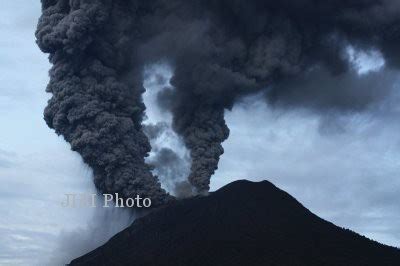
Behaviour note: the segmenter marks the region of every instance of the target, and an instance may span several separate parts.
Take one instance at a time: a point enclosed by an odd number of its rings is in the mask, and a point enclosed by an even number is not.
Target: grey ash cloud
[[[345,53],[349,46],[365,51],[378,50],[386,62],[386,71],[400,67],[400,55],[398,48],[400,41],[400,2],[391,0],[314,1],[310,0],[252,1],[199,1],[168,0],[146,1],[107,0],[85,1],[47,0],[42,2],[43,12],[36,31],[37,42],[42,51],[50,54],[50,61],[53,65],[47,90],[53,95],[45,111],[45,119],[48,125],[65,138],[93,170],[96,187],[106,193],[118,192],[126,197],[137,194],[152,198],[155,205],[163,204],[171,198],[162,188],[144,160],[151,148],[141,125],[145,108],[142,100],[143,66],[163,60],[172,66],[174,73],[170,83],[174,88],[163,105],[173,113],[173,126],[191,152],[192,165],[188,179],[199,194],[208,191],[211,176],[218,167],[219,158],[224,151],[221,144],[230,134],[224,119],[224,110],[232,108],[235,102],[243,96],[263,91],[268,102],[291,109],[299,106],[320,112],[362,112],[389,95],[391,87],[376,83],[383,77],[370,74],[359,77]]]
[[[352,69],[345,73],[334,75],[325,69],[313,69],[294,79],[287,81],[281,83],[268,92],[267,99],[271,105],[292,109],[295,107],[300,108],[305,108],[316,111],[318,113],[340,112],[344,113],[349,112],[361,112],[383,103],[388,97],[392,96],[395,90],[395,85],[398,80],[399,74],[397,71],[381,70],[359,75],[356,69]]]

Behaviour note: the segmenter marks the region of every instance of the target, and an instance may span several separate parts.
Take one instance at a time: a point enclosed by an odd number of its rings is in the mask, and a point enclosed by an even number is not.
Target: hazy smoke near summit
[[[154,205],[162,204],[172,198],[163,189],[144,159],[150,151],[149,141],[143,131],[142,124],[145,107],[142,100],[144,66],[165,61],[173,70],[171,84],[174,89],[161,91],[158,97],[160,106],[173,114],[173,128],[182,138],[191,155],[191,167],[188,179],[198,193],[208,192],[211,176],[217,168],[220,155],[224,152],[221,144],[230,134],[224,119],[224,109],[230,109],[241,96],[263,91],[266,101],[272,105],[288,108],[304,107],[320,112],[360,112],[379,102],[391,93],[392,86],[382,86],[377,90],[375,85],[382,76],[370,72],[359,78],[347,53],[350,46],[357,51],[378,52],[385,61],[385,71],[398,68],[400,64],[400,2],[396,0],[351,0],[347,1],[319,0],[242,1],[236,0],[203,1],[165,0],[146,1],[110,0],[42,0],[43,12],[36,31],[37,42],[42,51],[50,54],[50,61],[53,65],[47,90],[53,94],[45,111],[45,121],[69,142],[73,150],[78,151],[89,166],[93,168],[96,187],[103,192],[118,192],[127,197],[138,194],[152,198]]]

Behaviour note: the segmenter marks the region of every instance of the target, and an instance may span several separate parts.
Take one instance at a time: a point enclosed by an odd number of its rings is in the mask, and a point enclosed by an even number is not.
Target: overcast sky
[[[343,116],[320,116],[305,110],[280,111],[271,109],[256,96],[248,97],[225,114],[231,131],[229,139],[223,143],[225,151],[211,185],[212,191],[236,179],[269,180],[295,197],[305,206],[321,217],[386,244],[400,246],[400,134],[398,96],[392,95],[385,103],[385,108],[377,108],[363,113]],[[105,238],[128,223],[132,218],[123,213],[109,215],[90,209],[68,209],[60,206],[65,193],[92,193],[94,189],[90,178],[91,172],[82,162],[77,153],[71,152],[67,143],[46,126],[42,113],[49,95],[44,92],[48,79],[47,73],[49,66],[46,55],[41,53],[34,42],[34,31],[40,11],[39,1],[31,0],[1,1],[0,18],[0,125],[0,265],[40,265],[51,253],[66,257],[72,254],[61,254],[63,249],[81,248],[73,244],[89,240],[80,238],[85,230],[92,227],[93,216],[114,225],[109,234],[103,233]],[[361,65],[363,71],[382,62],[364,58]],[[161,67],[154,69],[165,75],[166,70]]]

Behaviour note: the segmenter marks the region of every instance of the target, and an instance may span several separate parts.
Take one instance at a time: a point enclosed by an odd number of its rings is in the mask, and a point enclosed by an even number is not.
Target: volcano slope
[[[83,256],[72,261],[70,265],[118,265],[157,266],[171,265],[178,266],[271,265],[281,266],[312,265],[321,266],[330,265],[334,266],[371,265],[400,265],[400,250],[372,241],[349,230],[338,227],[331,223],[320,218],[312,213],[291,196],[267,181],[253,182],[241,180],[229,184],[206,197],[199,197],[177,201],[152,212],[146,216],[137,220],[129,227],[116,235],[102,246]]]

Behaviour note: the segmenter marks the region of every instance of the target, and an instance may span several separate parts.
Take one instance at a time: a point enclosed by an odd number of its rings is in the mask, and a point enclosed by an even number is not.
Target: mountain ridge
[[[237,180],[204,197],[197,197],[178,201],[158,209],[137,220],[130,226],[113,237],[104,245],[83,256],[73,260],[70,265],[128,265],[153,266],[228,265],[278,265],[282,266],[343,265],[386,265],[390,266],[400,265],[400,249],[384,245],[353,232],[336,226],[332,223],[324,220],[315,215],[289,194],[267,181],[253,182],[246,180]]]

